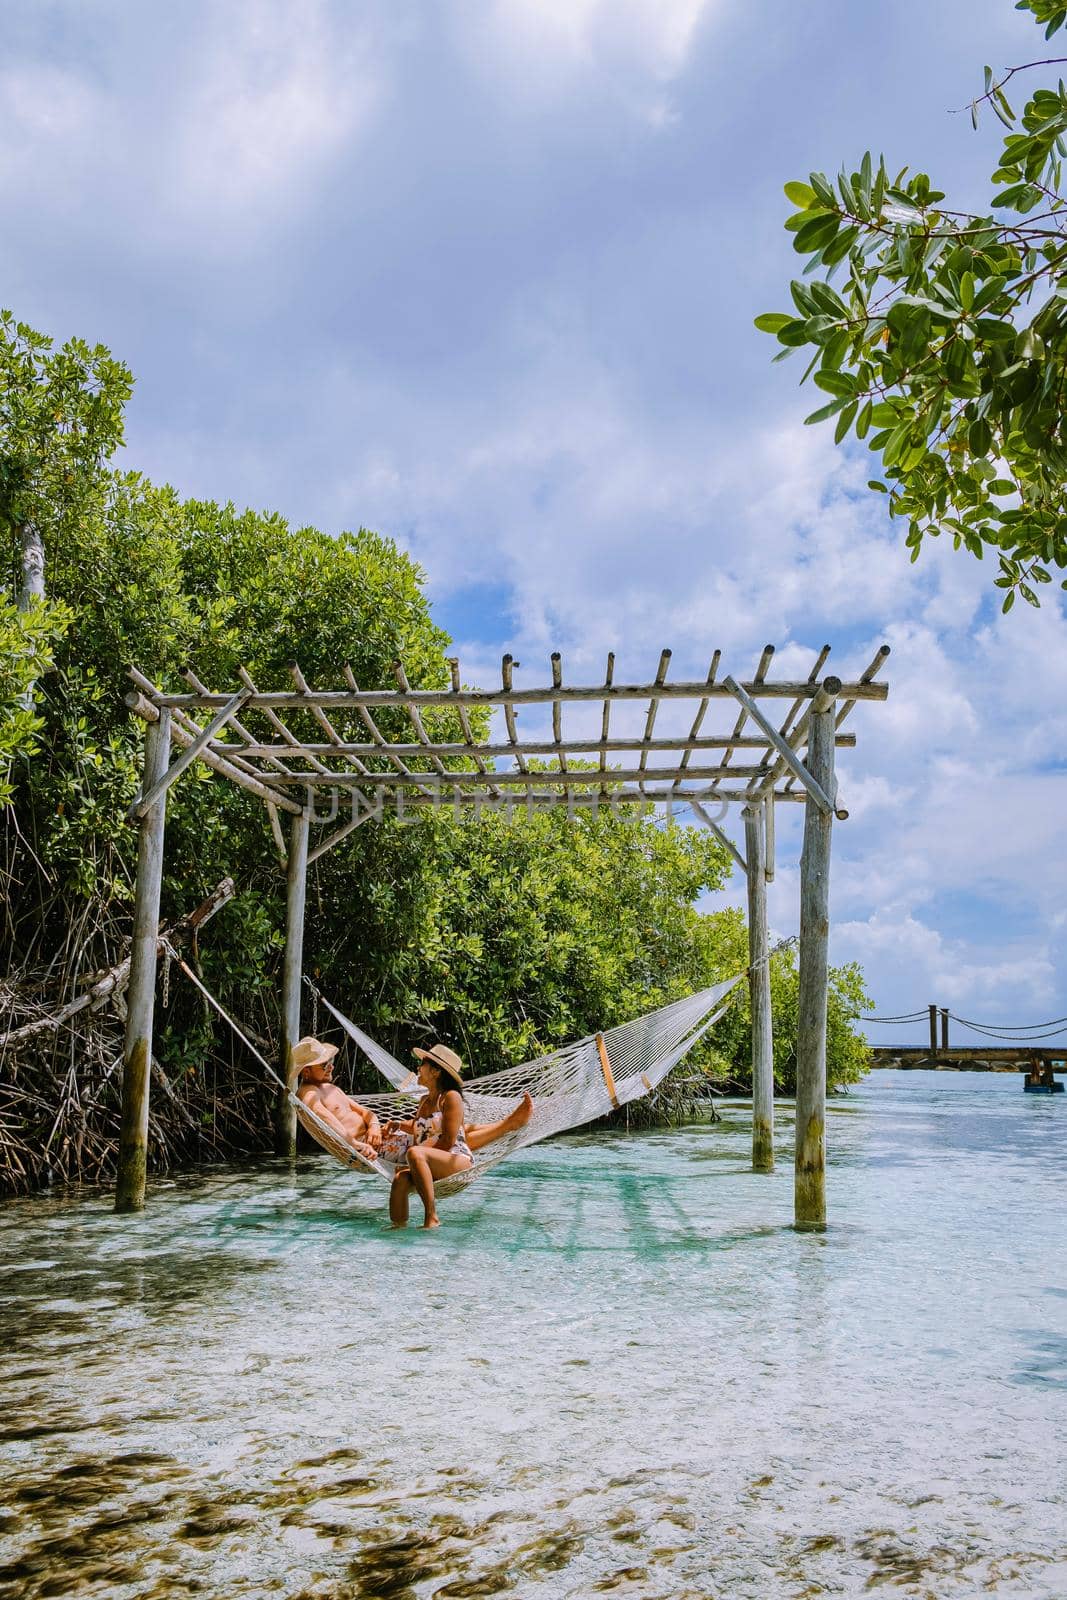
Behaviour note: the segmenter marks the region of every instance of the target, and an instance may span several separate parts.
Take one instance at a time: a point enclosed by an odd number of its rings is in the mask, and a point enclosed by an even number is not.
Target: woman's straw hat
[[[291,1055],[293,1066],[301,1071],[305,1068],[325,1065],[331,1062],[338,1052],[338,1046],[322,1042],[311,1036],[305,1036],[292,1049]]]
[[[436,1043],[428,1050],[416,1048],[412,1052],[418,1058],[429,1061],[449,1074],[461,1089],[464,1085],[462,1075],[463,1060],[453,1049],[441,1043]]]

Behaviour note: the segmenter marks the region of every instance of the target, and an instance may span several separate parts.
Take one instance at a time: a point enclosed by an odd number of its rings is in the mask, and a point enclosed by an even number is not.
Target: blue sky
[[[835,834],[833,955],[863,962],[880,1011],[896,1014],[935,1000],[966,1016],[1013,1022],[1067,1014],[1064,751],[1067,746],[1067,626],[1061,601],[999,617],[982,567],[935,545],[912,568],[867,481],[869,457],[801,424],[814,403],[751,318],[785,306],[796,259],[783,229],[782,182],[874,150],[927,171],[963,205],[980,201],[998,133],[948,113],[976,91],[982,68],[1041,55],[1039,31],[1006,0],[896,0],[876,6],[833,0],[388,0],[266,0],[139,7],[96,0],[9,0],[0,19],[0,300],[39,328],[107,343],[136,371],[127,461],[188,494],[271,508],[330,530],[366,525],[391,535],[423,563],[437,618],[455,635],[469,681],[495,679],[504,647],[536,682],[559,647],[572,680],[601,673],[606,650],[618,649],[620,678],[650,678],[663,645],[674,648],[677,675],[702,673],[715,645],[738,676],[748,675],[765,642],[778,645],[780,670],[803,671],[824,641],[847,673],[889,641],[891,701],[853,714],[860,747],[841,756],[841,788],[852,817]],[[782,822],[770,913],[779,932],[795,928],[800,818]]]

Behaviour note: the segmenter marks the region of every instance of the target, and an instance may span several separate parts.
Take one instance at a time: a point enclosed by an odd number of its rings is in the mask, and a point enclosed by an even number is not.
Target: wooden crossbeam
[[[314,701],[311,690],[297,662],[289,662],[289,670],[295,684],[301,694],[308,697],[308,709],[326,734],[332,746],[336,748],[342,746],[344,742],[321,706]],[[359,757],[350,756],[343,758],[360,773],[367,774],[369,770]]]
[[[763,684],[766,673],[774,656],[774,646],[768,644],[762,652],[752,684],[758,688]],[[735,724],[734,731],[735,736],[742,733],[749,714],[747,707],[743,704]],[[728,763],[732,752],[728,750],[723,760]],[[729,687],[731,680],[728,676],[724,681],[724,686]]]
[[[731,767],[721,764],[717,766],[629,768],[611,767],[604,774],[596,769],[574,769],[518,772],[514,770],[480,773],[468,770],[409,771],[404,774],[380,771],[359,773],[340,771],[331,774],[328,782],[339,788],[394,790],[419,785],[431,793],[442,788],[473,786],[521,787],[539,783],[567,785],[616,784],[622,782],[689,780],[707,785],[725,777],[742,780],[761,774],[764,767],[752,765]],[[312,770],[279,774],[274,780],[278,785],[323,786],[324,780]]]
[[[687,747],[680,762],[681,767],[688,766],[692,750],[700,748],[706,743],[698,737],[710,702],[710,695],[704,695],[699,702],[686,743]],[[715,650],[710,664],[705,686],[709,689],[714,685],[722,652]],[[748,742],[742,735],[738,735],[738,739],[731,739],[728,735],[724,741],[727,746],[737,747],[739,738],[746,746]],[[762,748],[763,741],[759,740],[758,747]]]
[[[689,797],[688,802],[693,812],[705,825],[722,846],[726,849],[743,873],[747,873],[747,864],[746,859],[737,848],[729,837],[716,821],[706,813],[700,801],[694,797]]]
[[[303,742],[288,727],[272,708],[264,705],[246,668],[242,666],[238,668],[238,675],[244,686],[252,691],[248,706],[260,711],[268,723],[281,737],[286,745],[293,747],[296,752],[305,756],[308,762],[318,773],[329,776],[331,770],[309,752]]]
[[[606,754],[613,747],[609,742],[611,703],[610,698],[604,698],[602,706],[602,722],[599,755],[599,768],[602,773],[607,770]],[[610,689],[613,683],[615,660],[615,652],[608,652],[605,677],[605,688]],[[576,751],[577,747],[572,745],[572,751]]]
[[[752,697],[728,675],[724,682],[747,712],[749,717],[761,728],[780,755],[789,771],[803,786],[825,813],[833,814],[835,808],[832,800],[811,775],[790,744],[767,719]],[[836,696],[840,690],[840,679],[827,678],[820,687],[820,692]]]
[[[516,664],[511,654],[507,652],[502,658],[501,674],[502,678],[503,707],[508,738],[519,771],[524,772],[528,770],[517,736],[517,728],[514,707],[513,671]]]
[[[223,777],[254,794],[260,799],[298,815],[302,809],[300,804],[256,777],[251,776],[204,747],[199,754],[199,759]],[[144,721],[153,723],[159,720],[160,708],[145,692],[145,684],[150,690],[155,687],[136,668],[130,668],[129,675],[137,686],[136,690],[124,696],[127,707]],[[170,740],[184,748],[190,745],[201,731],[193,719],[175,710],[170,727]],[[192,732],[184,726],[185,721],[192,725]]]
[[[646,768],[650,742],[660,704],[659,699],[651,698],[647,709],[644,733],[641,742],[641,749],[639,765],[642,770]],[[662,687],[666,679],[672,653],[670,649],[664,649],[661,653],[660,661],[655,680],[656,687]]]
[[[520,753],[549,756],[556,748],[551,740],[525,739],[512,746],[510,742],[489,742],[471,747],[465,743],[435,743],[427,747],[418,744],[388,743],[383,738],[380,743],[348,743],[338,746],[309,742],[302,745],[301,750],[307,757],[337,755],[381,756],[392,760],[398,771],[407,771],[405,759],[422,756],[430,750],[444,760],[472,755],[487,758],[512,756]],[[762,735],[744,734],[734,738],[725,733],[720,735],[652,738],[646,745],[650,752],[680,754],[679,765],[688,765],[686,757],[699,752],[731,748],[747,751],[767,751],[769,741]],[[565,747],[568,755],[604,755],[640,751],[643,741],[636,735],[632,738],[568,740]],[[249,742],[241,748],[246,758],[267,759],[285,756],[288,748],[284,745]],[[838,748],[856,748],[856,734],[842,733],[834,740]],[[218,753],[234,750],[234,746],[223,743],[210,747]],[[296,759],[294,751],[288,759]]]
[[[459,748],[463,753],[473,760],[479,772],[488,777],[489,772],[479,746],[475,740],[469,718],[469,712],[465,706],[459,706],[457,709],[466,745]],[[462,687],[460,669],[458,657],[448,658],[454,692],[458,692]],[[499,792],[491,782],[488,787],[491,794]]]
[[[420,754],[422,749],[420,745],[396,746],[387,740],[364,705],[360,703],[355,709],[374,742],[372,746],[343,745],[340,750],[361,755],[379,753],[401,773],[408,774],[408,769],[403,756],[410,754]],[[359,688],[350,665],[346,664],[343,670],[346,681],[351,689],[358,694]]]
[[[567,771],[567,760],[562,744],[562,709],[560,699],[554,698],[552,702],[552,722],[554,746],[561,772],[565,775]],[[551,656],[551,670],[554,690],[560,688],[562,683],[561,654],[554,651]]]
[[[779,730],[782,736],[795,751],[806,741],[811,701],[798,698],[792,704]],[[780,756],[771,762],[763,779],[754,781],[750,786],[754,799],[759,799],[765,791],[772,790],[776,781],[782,776],[786,769]],[[808,684],[817,684],[822,669],[831,651],[830,645],[824,645],[819,652],[808,676]]]
[[[427,733],[418,705],[412,703],[412,692],[402,662],[398,659],[393,664],[394,675],[406,700],[406,708],[420,744],[428,750],[432,748],[432,741]],[[430,754],[429,759],[437,772],[443,775],[446,771],[439,757]]]
[[[710,685],[703,681],[637,685],[629,684],[490,690],[410,690],[405,692],[360,690],[315,691],[306,696],[290,691],[264,691],[253,696],[248,707],[280,709],[307,708],[313,703],[327,710],[394,707],[404,710],[446,706],[491,706],[549,704],[557,697],[563,704],[609,699],[613,701],[645,700],[651,697],[670,699],[728,698],[731,692],[722,680]],[[813,699],[812,686],[803,680],[753,680],[740,684],[754,699]],[[157,689],[151,697],[158,706],[215,709],[224,707],[230,697],[224,694],[170,694]],[[842,700],[884,701],[888,694],[888,685],[874,681],[842,683]]]

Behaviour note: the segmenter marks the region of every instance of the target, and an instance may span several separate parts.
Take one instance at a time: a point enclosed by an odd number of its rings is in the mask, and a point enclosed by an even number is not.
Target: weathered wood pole
[[[751,1023],[752,1113],[752,1167],[754,1171],[769,1172],[774,1168],[773,1141],[774,1102],[772,1025],[766,890],[765,820],[763,803],[744,807],[746,873],[748,894],[749,978]]]
[[[303,946],[310,819],[309,809],[291,818],[287,872],[287,921],[282,993],[282,1044],[280,1070],[289,1089],[293,1088],[291,1051],[301,1036],[301,997],[303,970]],[[277,1153],[292,1155],[296,1148],[296,1116],[286,1092],[279,1091],[276,1102],[275,1128]]]
[[[166,802],[165,792],[140,821],[133,931],[128,985],[115,1210],[124,1213],[142,1210],[145,1202],[149,1095]],[[166,773],[170,749],[170,711],[163,708],[155,722],[147,724],[142,792],[147,793]]]
[[[820,1230],[826,1226],[825,1171],[826,1022],[827,1016],[830,851],[833,817],[810,792],[805,804],[805,825],[801,867],[801,891],[796,1103],[794,1216],[797,1229]],[[813,701],[810,715],[806,766],[831,803],[837,799],[834,769],[834,698],[840,686],[838,679],[827,679]]]
[[[935,1004],[928,1005],[929,1017],[930,1041],[931,1054],[936,1056],[938,1049],[938,1036],[937,1021],[938,1009]]]
[[[943,1051],[948,1052],[949,1048],[949,1012],[947,1008],[941,1008],[941,1047]]]

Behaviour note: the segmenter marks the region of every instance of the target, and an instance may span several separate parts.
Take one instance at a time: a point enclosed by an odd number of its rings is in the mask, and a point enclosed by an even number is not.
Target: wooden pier
[[[1065,1051],[1026,1046],[988,1048],[957,1048],[931,1050],[928,1046],[913,1047],[871,1046],[872,1067],[899,1070],[1013,1072],[1028,1072],[1036,1060],[1044,1069],[1062,1073],[1067,1072],[1067,1055]]]

